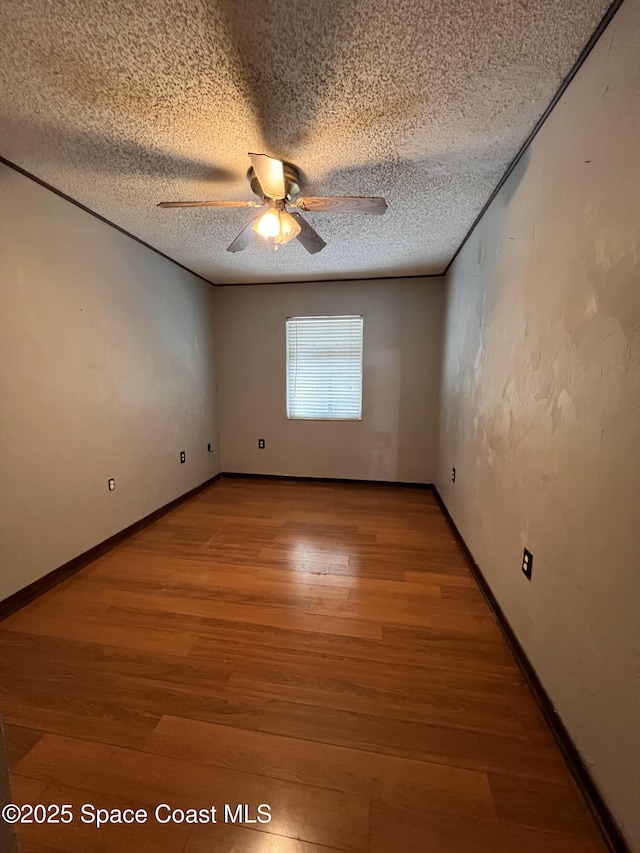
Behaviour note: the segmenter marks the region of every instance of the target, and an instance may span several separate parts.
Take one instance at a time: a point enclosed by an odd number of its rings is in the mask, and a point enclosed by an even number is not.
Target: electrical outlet
[[[524,550],[522,562],[522,571],[526,578],[530,581],[532,576],[532,569],[533,557],[530,551],[525,548]]]
[[[265,439],[261,439],[263,438],[259,439],[258,440],[258,448],[261,449],[265,449]]]
[[[451,480],[454,484],[456,480],[456,471],[455,467],[452,467],[452,471]]]
[[[185,451],[181,451],[180,454],[180,462],[181,464],[186,462],[186,453]]]
[[[109,491],[111,491],[115,490],[115,479],[111,477],[108,481],[108,487]]]

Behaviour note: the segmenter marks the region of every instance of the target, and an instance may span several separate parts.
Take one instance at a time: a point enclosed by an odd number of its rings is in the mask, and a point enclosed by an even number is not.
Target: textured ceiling
[[[214,283],[350,278],[441,273],[511,160],[553,96],[610,3],[604,0],[233,0],[1,0],[0,11],[0,154]],[[233,256],[224,250],[253,215],[246,209],[159,210],[154,205],[164,199],[254,199],[245,176],[251,150],[293,161],[302,171],[305,195],[382,195],[390,207],[383,217],[322,213],[304,214],[329,245],[312,257],[295,241],[275,253],[257,237],[246,251]]]

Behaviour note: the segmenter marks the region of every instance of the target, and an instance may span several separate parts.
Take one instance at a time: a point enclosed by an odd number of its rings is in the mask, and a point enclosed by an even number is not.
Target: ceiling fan
[[[313,255],[327,246],[325,242],[298,211],[353,213],[381,215],[385,213],[387,206],[383,197],[300,197],[299,170],[291,164],[263,154],[249,153],[251,166],[247,174],[252,191],[262,200],[258,203],[251,201],[206,201],[162,202],[157,205],[162,208],[239,207],[256,208],[260,210],[226,249],[234,253],[244,250],[256,233],[268,241],[272,241],[275,249],[295,238]],[[295,208],[291,212],[286,208]]]

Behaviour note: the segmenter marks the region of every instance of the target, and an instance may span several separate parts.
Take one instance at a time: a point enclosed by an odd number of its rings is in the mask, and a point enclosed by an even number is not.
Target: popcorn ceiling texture
[[[0,5],[0,154],[215,283],[354,278],[441,273],[508,165],[575,61],[609,4],[608,0],[430,0],[155,0],[4,0]],[[305,214],[329,245],[312,257],[295,241],[276,254],[257,237],[245,252],[233,256],[224,250],[252,215],[247,209],[159,210],[155,206],[160,200],[255,199],[245,178],[250,150],[290,160],[303,170],[303,192],[313,195],[384,195],[390,208],[383,217],[312,213]]]

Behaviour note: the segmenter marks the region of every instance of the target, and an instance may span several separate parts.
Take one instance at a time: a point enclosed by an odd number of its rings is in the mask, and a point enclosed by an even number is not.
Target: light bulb
[[[269,209],[253,226],[253,230],[265,239],[277,237],[280,232],[280,220],[278,211],[274,209]]]
[[[286,211],[282,211],[280,215],[280,243],[284,244],[288,242],[299,234],[301,230],[301,228],[297,220],[290,214]]]

